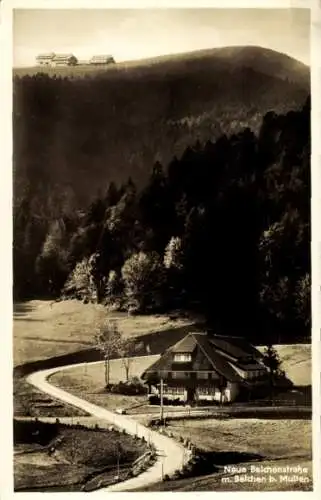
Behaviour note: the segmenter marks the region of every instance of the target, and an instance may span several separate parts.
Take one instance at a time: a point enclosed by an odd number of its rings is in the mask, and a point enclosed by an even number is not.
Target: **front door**
[[[188,388],[187,391],[187,400],[188,404],[189,402],[193,402],[195,399],[195,389],[193,388]]]

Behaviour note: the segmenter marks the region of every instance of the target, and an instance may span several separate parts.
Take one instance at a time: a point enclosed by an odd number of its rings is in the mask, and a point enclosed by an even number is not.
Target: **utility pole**
[[[163,415],[164,411],[163,404],[163,378],[161,378],[160,381],[160,419],[162,423],[163,421]]]
[[[115,445],[115,449],[117,462],[117,475],[116,477],[118,481],[120,477],[120,456],[121,454],[120,443],[118,440]]]
[[[118,449],[117,458],[117,476],[119,480],[120,474],[120,453]]]

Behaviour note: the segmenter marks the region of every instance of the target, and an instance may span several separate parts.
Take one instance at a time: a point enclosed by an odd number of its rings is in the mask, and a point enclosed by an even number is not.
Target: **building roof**
[[[212,364],[213,368],[221,375],[231,382],[237,382],[243,380],[240,376],[231,365],[226,358],[224,358],[220,353],[216,352],[214,347],[209,341],[208,337],[198,338],[198,343],[206,356]]]
[[[257,349],[242,337],[230,337],[224,336],[214,335],[209,338],[210,343],[217,349],[221,350],[232,357],[236,359],[244,359],[248,358],[261,359],[262,355]]]
[[[197,343],[196,337],[199,333],[195,333],[195,334],[190,333],[178,342],[171,348],[172,352],[179,353],[192,353],[196,347]],[[200,334],[201,335],[207,335],[204,333],[200,333]]]
[[[170,348],[154,363],[146,370],[142,376],[144,378],[147,373],[162,371],[176,371],[176,369],[190,371],[204,371],[213,370],[231,382],[236,382],[244,380],[240,376],[224,356],[215,351],[215,347],[210,342],[206,333],[189,333],[189,334]],[[198,345],[204,356],[202,362],[180,363],[178,369],[178,363],[173,362],[173,354],[179,352],[193,352]]]
[[[93,57],[92,55],[91,61],[109,61],[114,60],[113,56],[111,55],[94,55]]]
[[[55,53],[54,60],[60,59],[64,59],[75,58],[74,54],[70,53],[66,54],[56,54]]]
[[[45,58],[45,59],[49,58],[53,58],[55,57],[55,53],[53,52],[49,53],[44,53],[37,55],[36,59],[40,59]]]
[[[257,363],[254,362],[246,364],[242,363],[243,364],[237,363],[237,365],[238,367],[244,370],[262,370],[262,365],[264,369],[264,367],[261,363]]]

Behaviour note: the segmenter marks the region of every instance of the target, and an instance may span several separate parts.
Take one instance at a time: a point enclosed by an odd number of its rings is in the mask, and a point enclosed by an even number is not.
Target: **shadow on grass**
[[[213,451],[207,452],[202,451],[198,453],[198,458],[195,464],[183,474],[178,474],[177,479],[184,477],[198,477],[220,472],[223,466],[234,466],[253,461],[261,461],[264,457],[258,454],[254,453],[240,452],[236,451],[218,452]]]
[[[44,322],[44,321],[40,319],[36,319],[27,317],[23,314],[17,314],[19,315],[14,314],[14,320],[17,321],[37,322]]]
[[[226,452],[204,452],[203,455],[205,460],[217,466],[221,466],[233,464],[238,464],[256,460],[262,460],[264,457],[258,454],[254,453],[228,451]]]
[[[161,354],[167,349],[177,342],[179,341],[192,331],[200,331],[204,330],[204,326],[200,323],[195,323],[191,325],[187,325],[177,328],[172,328],[165,330],[155,332],[138,337],[137,338],[136,346],[134,348],[134,355],[144,355],[148,354],[152,355]]]
[[[34,307],[32,306],[28,303],[23,302],[19,302],[17,303],[13,303],[13,311],[14,315],[21,315],[26,314],[34,310]]]
[[[196,331],[202,327],[196,324],[177,328],[173,328],[163,331],[159,331],[144,335],[136,338],[130,355],[135,356],[139,356],[159,354],[163,352],[169,347],[183,338],[186,334],[192,330]],[[42,360],[27,363],[18,366],[14,368],[14,376],[18,377],[25,376],[35,371],[53,368],[76,363],[99,361],[103,360],[101,352],[93,347],[64,355],[56,356]],[[116,353],[111,359],[119,357]]]

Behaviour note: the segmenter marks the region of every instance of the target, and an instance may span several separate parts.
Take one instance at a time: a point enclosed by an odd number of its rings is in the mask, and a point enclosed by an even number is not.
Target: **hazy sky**
[[[148,9],[118,10],[114,9],[96,10],[92,9],[66,10],[15,10],[14,15],[14,66],[34,65],[36,54],[49,51],[60,52],[72,52],[80,59],[85,59],[94,54],[112,54],[117,62],[175,53],[186,52],[200,49],[234,45],[258,45],[280,51],[309,64],[309,30],[310,22],[308,9],[214,9]]]

